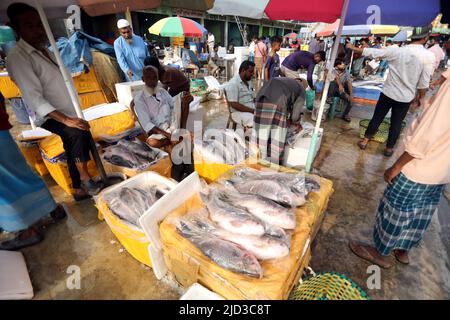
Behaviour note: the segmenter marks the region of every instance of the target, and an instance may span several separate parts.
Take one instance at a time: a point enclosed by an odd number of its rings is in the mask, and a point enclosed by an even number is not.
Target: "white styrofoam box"
[[[153,270],[157,278],[160,279],[166,274],[167,268],[163,256],[163,248],[160,236],[159,227],[160,222],[164,220],[168,214],[169,214],[201,190],[201,182],[197,172],[194,172],[179,183],[172,189],[162,197],[148,210],[140,217],[139,221],[141,226],[151,243],[150,254]]]
[[[34,295],[32,286],[23,254],[21,252],[11,251],[0,251],[0,300],[11,300],[32,299]]]
[[[203,286],[197,283],[194,283],[194,284],[190,286],[186,292],[181,296],[180,300],[225,300],[223,297],[209,290]]]
[[[234,74],[232,75],[237,75],[239,72],[239,68],[242,62],[246,60],[248,60],[249,54],[249,48],[247,47],[235,47],[234,50],[234,54],[236,57],[236,59],[234,63]]]
[[[189,132],[194,134],[194,136],[200,136],[202,135],[203,127],[203,115],[204,111],[203,107],[200,103],[201,99],[201,97],[194,96],[194,100],[190,103],[189,110],[189,114],[187,119],[186,128]]]
[[[119,83],[115,84],[117,97],[118,98],[118,102],[123,104],[129,107],[131,102],[134,98],[137,92],[143,89],[145,85],[145,83],[141,80],[138,81],[128,82]]]
[[[284,166],[294,168],[300,168],[305,166],[307,161],[308,154],[312,139],[310,136],[305,138],[298,138],[293,146],[286,146],[284,158],[283,163]],[[315,158],[320,148],[323,134],[323,128],[319,129],[317,144],[314,153],[314,158]]]
[[[84,117],[86,121],[90,121],[104,117],[109,116],[128,110],[126,106],[126,105],[119,103],[114,102],[116,103],[106,103],[94,106],[91,107],[82,111]]]

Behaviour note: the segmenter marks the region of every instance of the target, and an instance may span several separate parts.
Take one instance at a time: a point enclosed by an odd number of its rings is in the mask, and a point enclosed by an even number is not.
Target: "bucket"
[[[312,111],[314,106],[315,96],[315,91],[313,90],[307,90],[306,93],[306,106],[309,111]]]

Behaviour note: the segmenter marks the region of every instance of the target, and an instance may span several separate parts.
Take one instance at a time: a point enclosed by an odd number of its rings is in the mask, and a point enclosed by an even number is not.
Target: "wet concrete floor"
[[[349,124],[339,119],[324,124],[325,134],[320,151],[314,163],[314,170],[334,182],[335,191],[330,201],[325,219],[313,245],[311,266],[317,272],[335,271],[343,273],[355,281],[375,299],[450,299],[450,215],[449,203],[443,197],[439,210],[427,232],[422,247],[411,251],[411,266],[395,265],[391,270],[380,270],[380,289],[368,289],[366,282],[369,275],[367,271],[369,264],[355,257],[348,248],[348,240],[353,239],[370,242],[377,205],[384,189],[383,172],[395,159],[386,159],[382,154],[383,146],[374,142],[363,152],[357,146],[360,119],[370,118],[373,111],[373,106],[355,106],[351,114],[353,121]],[[68,219],[58,224],[47,227],[44,241],[36,246],[22,250],[26,259],[35,292],[35,299],[179,299],[180,291],[168,284],[158,281],[151,270],[132,258],[123,248],[112,233],[106,223],[98,220],[96,209],[92,200],[77,204],[47,175],[45,180],[57,202],[64,202],[71,212]],[[205,127],[225,128],[228,115],[227,107],[219,101],[211,101],[204,104],[205,112]],[[81,272],[81,289],[69,290],[66,282],[71,280],[68,268],[73,265],[79,267]],[[11,133],[16,134],[25,126],[16,125]]]

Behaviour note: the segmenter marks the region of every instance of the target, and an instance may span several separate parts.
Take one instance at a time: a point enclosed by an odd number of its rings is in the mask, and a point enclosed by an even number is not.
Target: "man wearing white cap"
[[[116,23],[121,35],[114,41],[114,46],[116,57],[120,67],[126,76],[128,81],[134,81],[141,80],[142,76],[142,70],[144,66],[144,59],[149,55],[147,47],[144,41],[141,37],[134,34],[130,25],[126,19],[121,19]]]

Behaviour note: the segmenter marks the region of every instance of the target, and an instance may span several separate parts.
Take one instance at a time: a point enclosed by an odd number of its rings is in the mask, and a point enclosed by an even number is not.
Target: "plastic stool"
[[[341,112],[339,112],[336,111],[337,105],[339,104],[340,100],[340,98],[338,97],[334,97],[333,100],[333,102],[330,108],[329,113],[329,120],[334,120],[335,116]]]

